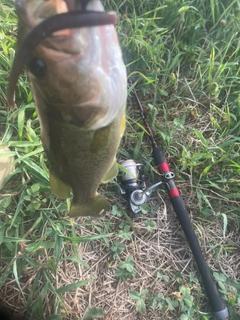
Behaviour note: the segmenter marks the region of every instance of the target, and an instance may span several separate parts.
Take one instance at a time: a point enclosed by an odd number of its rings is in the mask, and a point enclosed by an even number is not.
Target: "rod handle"
[[[183,200],[181,196],[175,196],[177,197],[170,198],[170,200],[179,220],[179,221],[184,232],[191,249],[196,262],[203,281],[204,286],[209,300],[215,317],[220,320],[224,319],[228,317],[228,310],[225,303],[220,295],[220,294],[210,272],[210,270],[205,260],[200,247],[195,233],[193,229],[191,221]]]

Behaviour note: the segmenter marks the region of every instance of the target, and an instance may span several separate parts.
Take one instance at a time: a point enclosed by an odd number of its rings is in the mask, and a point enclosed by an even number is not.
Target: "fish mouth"
[[[82,10],[86,10],[87,5],[89,4],[90,0],[77,0],[79,1],[73,0],[65,0],[67,6],[69,11],[73,10],[82,9]]]
[[[79,27],[88,27],[100,25],[105,24],[103,20],[107,23],[107,18],[100,0],[37,0],[26,8],[26,20],[30,30],[41,24],[45,25],[40,28],[41,34],[47,33],[47,37],[45,37],[43,45],[54,50],[76,55],[81,52],[82,42],[84,38],[82,29],[80,33]],[[74,16],[74,20],[79,16],[79,23],[77,22],[72,24],[72,28],[68,23],[67,20]],[[62,15],[61,20],[57,20],[53,17],[60,14]],[[54,27],[56,25],[55,31],[52,29],[49,33],[48,29]],[[101,16],[105,16],[106,17],[102,20]],[[82,21],[86,18],[86,23]],[[28,2],[32,0],[24,0]]]
[[[104,10],[102,5],[99,0],[39,0],[35,1],[29,0],[17,0],[17,11],[23,12],[24,16],[25,23],[30,30],[40,23],[49,18],[55,15],[75,11],[83,11],[87,14],[88,11],[94,11],[103,12]],[[65,35],[61,28],[61,33],[59,32],[60,35]]]
[[[14,92],[18,79],[23,67],[27,62],[34,48],[40,43],[50,37],[53,39],[65,38],[66,39],[72,36],[74,33],[73,29],[77,29],[85,27],[89,27],[113,24],[117,24],[117,17],[115,13],[105,13],[99,0],[41,0],[37,1],[27,0],[17,0],[16,8],[20,17],[23,17],[23,30],[19,33],[27,36],[21,41],[22,43],[15,57],[10,75],[8,89],[8,103],[12,108],[14,105]]]

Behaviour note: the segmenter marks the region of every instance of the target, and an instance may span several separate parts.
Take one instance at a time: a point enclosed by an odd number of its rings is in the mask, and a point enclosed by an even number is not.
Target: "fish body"
[[[97,193],[99,184],[113,179],[117,173],[116,155],[125,127],[125,111],[127,90],[126,69],[124,64],[115,29],[113,25],[102,26],[74,29],[65,29],[58,31],[35,46],[31,53],[28,65],[28,74],[40,121],[42,143],[49,162],[50,176],[50,185],[53,192],[63,198],[68,198],[72,188],[73,196],[70,212],[70,217],[85,216],[98,216],[111,209],[108,201]],[[48,17],[74,9],[75,1],[51,0],[17,0],[16,7],[19,20],[19,34],[18,41],[20,45],[29,32],[42,21]],[[89,0],[85,10],[104,11],[99,0]]]

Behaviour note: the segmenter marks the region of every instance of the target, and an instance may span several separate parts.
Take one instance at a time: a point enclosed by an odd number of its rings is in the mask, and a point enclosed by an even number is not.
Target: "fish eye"
[[[38,78],[43,78],[41,77],[45,76],[47,69],[46,65],[42,59],[36,57],[32,57],[28,62],[27,65],[28,69],[32,74]]]

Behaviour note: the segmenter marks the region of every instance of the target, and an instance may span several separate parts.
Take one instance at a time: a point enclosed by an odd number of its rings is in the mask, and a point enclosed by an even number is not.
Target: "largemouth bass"
[[[67,0],[16,0],[16,9],[19,21],[18,28],[18,42],[21,49],[28,58],[27,70],[40,122],[42,143],[49,162],[50,180],[50,186],[53,193],[62,198],[68,198],[72,189],[73,195],[70,211],[70,217],[85,216],[98,216],[110,210],[110,203],[97,192],[100,183],[109,181],[115,177],[117,173],[116,155],[125,127],[125,112],[127,89],[126,71],[114,26],[110,24],[98,26],[90,26],[97,23],[97,19],[91,20],[91,14],[106,16],[100,0],[81,1]],[[77,15],[86,18],[89,27],[76,27],[65,25],[55,28],[52,34],[44,38],[33,46],[34,38],[29,36],[30,32],[46,21],[46,25],[53,18],[74,13],[78,9],[83,10]],[[9,86],[9,103],[13,102],[11,95],[19,70],[14,72],[14,66],[12,74]],[[27,44],[21,47],[28,35]],[[15,62],[15,68],[22,68]],[[41,36],[44,34],[39,26]]]

